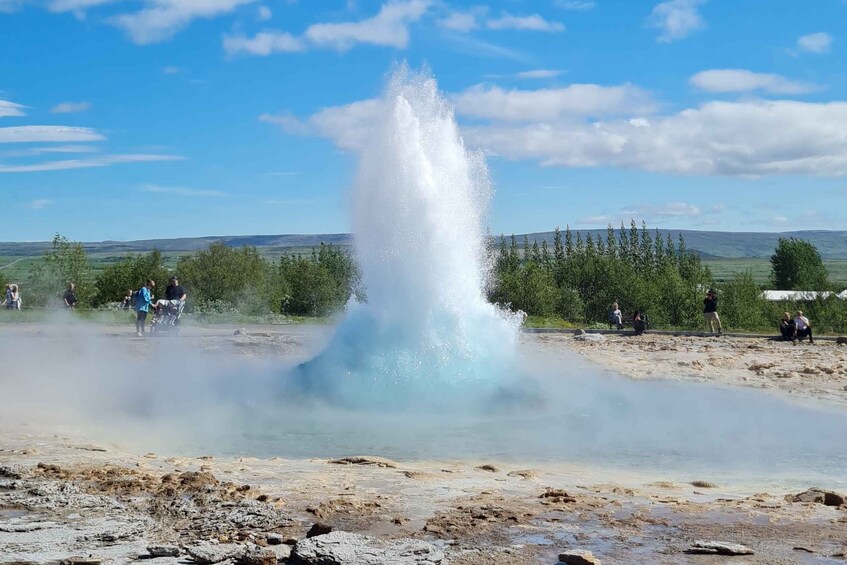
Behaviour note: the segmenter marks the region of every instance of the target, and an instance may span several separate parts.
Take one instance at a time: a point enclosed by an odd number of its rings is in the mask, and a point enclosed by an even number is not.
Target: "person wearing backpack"
[[[140,288],[136,293],[134,306],[137,313],[136,326],[136,335],[143,338],[146,334],[144,329],[146,321],[147,315],[153,302],[153,298],[152,291],[155,287],[155,283],[152,279],[148,279],[145,285]]]

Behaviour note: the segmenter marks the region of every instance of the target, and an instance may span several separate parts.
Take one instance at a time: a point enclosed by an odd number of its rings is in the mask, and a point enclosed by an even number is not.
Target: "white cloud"
[[[594,116],[625,115],[649,113],[656,109],[648,93],[631,84],[616,86],[604,86],[593,84],[574,84],[563,88],[531,90],[505,90],[497,86],[477,85],[455,95],[453,99],[457,112],[467,116],[497,120],[516,121],[538,121],[555,120],[569,116]]]
[[[797,42],[797,46],[804,51],[818,54],[825,53],[830,51],[833,38],[827,33],[821,32],[801,36]]]
[[[198,189],[175,186],[165,186],[154,184],[145,184],[140,187],[141,191],[149,193],[188,197],[225,197],[230,195],[228,193],[218,190]]]
[[[441,19],[437,22],[440,27],[454,31],[467,32],[478,28],[479,24],[477,20],[477,13],[473,12],[453,12],[446,17]]]
[[[516,73],[516,78],[527,79],[539,79],[554,78],[566,73],[562,70],[542,69],[538,69],[534,70],[526,71]]]
[[[705,23],[697,8],[706,0],[669,0],[655,6],[648,21],[651,26],[662,30],[658,40],[662,42],[670,42],[684,38],[693,32],[704,27]]]
[[[117,2],[119,0],[51,0],[46,4],[49,11],[57,13],[71,12],[79,18],[84,18],[87,10],[96,7]]]
[[[255,0],[145,0],[146,7],[140,11],[118,15],[110,19],[112,24],[125,30],[133,41],[138,44],[148,44],[161,42],[169,39],[186,27],[195,19],[211,19],[230,12],[243,5],[257,1]]]
[[[23,110],[25,107],[22,105],[14,103],[10,101],[0,100],[0,118],[5,117],[16,117],[25,116],[25,112]]]
[[[50,161],[41,163],[22,165],[0,165],[0,173],[13,173],[38,172],[103,167],[115,164],[145,162],[168,161],[182,160],[184,157],[169,155],[141,154],[118,154],[114,155],[107,155],[83,159],[73,159],[57,161]]]
[[[58,142],[64,143],[100,141],[106,138],[90,128],[82,127],[54,126],[34,126],[0,127],[0,143]]]
[[[0,14],[7,13],[13,13],[19,10],[23,5],[23,0],[0,0]]]
[[[286,133],[300,135],[314,135],[330,139],[339,147],[346,150],[356,150],[363,146],[372,133],[373,124],[381,111],[380,101],[372,99],[356,102],[343,106],[324,108],[303,122],[290,115],[275,116],[267,114],[260,115],[260,120],[280,126]]]
[[[784,225],[788,223],[788,218],[784,216],[775,216],[770,219],[771,224],[776,226],[780,226]]]
[[[91,104],[88,102],[63,102],[51,108],[50,112],[55,114],[74,113],[78,113],[86,111],[91,108]]]
[[[774,94],[802,94],[819,90],[818,86],[814,84],[792,81],[778,74],[758,73],[742,69],[714,69],[700,72],[691,77],[689,81],[693,86],[706,91],[726,93],[731,92],[750,92],[759,90]]]
[[[48,199],[34,199],[25,203],[23,207],[34,210],[40,210],[52,204],[54,200]]]
[[[596,6],[596,2],[592,0],[556,0],[555,5],[560,8],[565,10],[580,11],[588,11],[594,9]]]
[[[641,206],[636,208],[639,216],[650,217],[695,217],[700,216],[702,212],[700,208],[691,204],[683,202],[674,202],[662,205]]]
[[[581,219],[575,222],[579,225],[616,225],[622,222],[628,224],[630,220],[635,218],[644,219],[650,222],[664,218],[699,217],[704,213],[699,206],[685,202],[672,202],[664,204],[644,204],[632,205],[613,213],[590,216]]]
[[[565,27],[562,23],[547,20],[538,14],[534,14],[527,16],[517,16],[506,13],[504,13],[498,18],[486,20],[486,28],[494,30],[519,30],[528,31],[559,32],[564,31]]]
[[[847,176],[847,140],[839,124],[847,123],[847,103],[839,102],[820,104],[791,101],[745,101],[741,102],[712,102],[671,115],[645,120],[623,120],[589,123],[539,122],[523,125],[490,124],[463,128],[466,141],[506,158],[537,160],[548,166],[585,167],[609,166],[676,174],[753,176],[785,174],[806,174],[826,176]]]
[[[271,19],[273,14],[271,10],[266,6],[262,5],[258,7],[257,16],[258,21],[266,21]]]
[[[0,157],[19,157],[34,156],[52,153],[93,153],[98,151],[95,147],[87,145],[59,145],[57,146],[49,146],[30,148],[18,150],[0,152]]]
[[[223,47],[227,55],[234,55],[243,53],[264,56],[279,52],[297,52],[305,50],[305,45],[301,40],[286,32],[270,31],[263,31],[252,37],[236,36],[224,36]]]
[[[173,66],[167,66],[162,69],[162,73],[173,75],[181,73],[179,67]]]
[[[305,36],[310,42],[318,46],[331,47],[340,50],[347,50],[360,43],[401,48],[407,47],[409,39],[408,25],[422,18],[432,4],[430,0],[390,1],[382,5],[377,15],[357,22],[327,23],[313,24],[306,29]]]

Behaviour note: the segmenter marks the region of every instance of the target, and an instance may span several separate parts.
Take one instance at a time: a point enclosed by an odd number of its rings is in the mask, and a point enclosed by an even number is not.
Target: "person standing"
[[[812,326],[807,317],[804,316],[803,312],[798,310],[794,321],[796,328],[796,338],[801,341],[804,337],[808,336],[810,344],[813,344]]]
[[[720,319],[717,312],[718,300],[716,293],[713,289],[709,289],[703,302],[704,304],[704,316],[706,320],[707,328],[713,333],[722,334],[722,329]]]
[[[8,309],[12,309],[12,302],[11,293],[12,293],[10,284],[6,284],[5,295],[5,301],[4,303]]]
[[[137,312],[136,327],[136,335],[139,337],[145,337],[145,326],[147,315],[153,302],[153,297],[152,292],[155,287],[155,283],[152,279],[148,279],[145,285],[140,288],[136,295],[135,304],[135,308]]]
[[[77,298],[75,292],[75,284],[71,281],[63,295],[63,300],[65,307],[71,309],[75,308],[75,304],[77,303]]]
[[[21,310],[21,299],[19,290],[17,284],[11,284],[11,291],[9,308],[16,310]]]

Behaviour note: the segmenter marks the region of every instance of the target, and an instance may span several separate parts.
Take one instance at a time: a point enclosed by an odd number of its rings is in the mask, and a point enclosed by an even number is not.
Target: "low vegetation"
[[[617,302],[627,318],[636,310],[647,313],[654,328],[681,329],[703,329],[702,302],[706,288],[716,288],[720,298],[719,311],[726,331],[772,331],[784,311],[804,310],[820,332],[847,333],[847,303],[832,296],[809,301],[769,302],[760,297],[764,287],[810,290],[832,290],[823,262],[814,245],[799,239],[781,239],[771,260],[770,283],[763,286],[750,270],[741,270],[728,277],[714,277],[707,263],[687,248],[685,239],[632,223],[629,227],[608,228],[603,236],[555,230],[551,243],[502,237],[490,248],[491,284],[487,291],[490,300],[504,307],[528,313],[527,325],[535,327],[605,327],[612,302]],[[41,261],[35,262],[26,281],[21,286],[25,307],[57,307],[68,281],[75,281],[80,307],[106,310],[150,277],[159,283],[159,295],[171,274],[178,274],[190,297],[188,312],[198,321],[217,322],[247,321],[277,323],[326,317],[342,310],[350,297],[366,300],[357,265],[347,248],[325,243],[308,251],[267,258],[254,246],[232,247],[218,241],[191,255],[164,257],[158,250],[126,256],[95,270],[82,245],[57,235]],[[6,283],[0,270],[0,283]]]

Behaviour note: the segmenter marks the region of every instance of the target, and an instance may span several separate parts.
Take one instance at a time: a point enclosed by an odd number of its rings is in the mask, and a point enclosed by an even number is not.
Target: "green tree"
[[[56,305],[61,304],[61,295],[69,283],[73,282],[76,287],[76,294],[79,306],[86,306],[90,305],[95,292],[92,282],[91,267],[82,244],[78,242],[72,242],[60,234],[56,234],[53,238],[51,248],[45,251],[42,261],[36,263],[30,273],[28,284],[29,290],[27,300],[30,304],[39,306]]]
[[[138,255],[129,255],[107,267],[97,275],[95,282],[96,292],[93,298],[93,305],[98,306],[118,301],[124,297],[127,290],[138,290],[147,279],[153,279],[159,286],[159,290],[154,294],[163,295],[168,276],[167,268],[163,265],[162,253],[155,249],[149,253]]]
[[[792,238],[780,238],[775,253],[771,256],[772,274],[772,282],[778,290],[798,290],[819,291],[829,289],[829,284],[827,270],[816,247],[811,243],[805,240]]]

